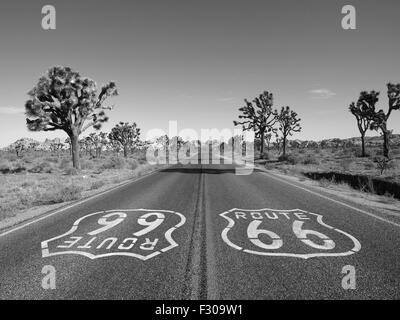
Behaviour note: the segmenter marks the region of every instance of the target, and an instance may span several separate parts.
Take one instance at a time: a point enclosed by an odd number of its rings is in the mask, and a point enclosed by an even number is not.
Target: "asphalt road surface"
[[[373,299],[400,299],[400,221],[381,219],[352,207],[336,198],[332,201],[267,173],[255,171],[250,175],[236,175],[234,165],[175,165],[107,193],[41,219],[30,221],[28,225],[0,232],[0,299]]]

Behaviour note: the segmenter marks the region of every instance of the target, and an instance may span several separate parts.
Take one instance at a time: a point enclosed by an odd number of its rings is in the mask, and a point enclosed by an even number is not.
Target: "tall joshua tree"
[[[255,137],[260,139],[261,143],[261,156],[264,152],[265,134],[274,131],[274,126],[277,122],[278,118],[278,112],[272,108],[273,104],[273,94],[268,92],[269,91],[265,91],[252,101],[254,103],[245,100],[246,105],[238,110],[243,114],[239,115],[239,119],[244,119],[239,121],[234,121],[235,126],[242,124],[243,130],[254,130],[255,134]]]
[[[357,121],[357,125],[361,136],[362,152],[361,156],[364,157],[366,156],[365,145],[365,136],[366,132],[370,129],[372,121],[372,117],[375,112],[375,106],[379,99],[379,92],[373,91],[368,92],[362,91],[357,102],[357,103],[352,102],[349,107],[349,111],[354,115]]]
[[[124,156],[126,159],[129,150],[133,145],[139,141],[140,131],[136,123],[130,124],[121,122],[115,126],[111,131],[109,135],[110,140],[119,142],[122,146],[124,151]]]
[[[387,122],[391,114],[395,110],[400,110],[400,83],[396,84],[388,83],[387,86],[387,94],[389,101],[387,114],[381,108],[379,111],[375,112],[371,115],[372,122],[371,125],[371,129],[376,130],[380,129],[383,137],[383,153],[384,157],[389,158],[390,144],[390,137],[391,131],[387,127]]]
[[[92,126],[96,130],[100,129],[101,125],[109,119],[104,112],[113,108],[109,106],[104,106],[106,99],[117,94],[116,84],[111,82],[103,86],[99,90],[95,82],[88,78],[82,76],[68,67],[57,66],[50,69],[45,76],[41,77],[36,85],[28,94],[30,98],[25,105],[28,129],[32,131],[49,131],[62,130],[66,132],[71,141],[73,168],[80,169],[79,152],[79,135]]]
[[[282,148],[283,156],[286,156],[287,137],[292,135],[295,132],[300,132],[301,130],[300,122],[301,120],[295,111],[291,110],[289,106],[285,106],[287,107],[282,107],[280,112],[278,116],[278,120],[279,124],[278,130],[282,133]]]

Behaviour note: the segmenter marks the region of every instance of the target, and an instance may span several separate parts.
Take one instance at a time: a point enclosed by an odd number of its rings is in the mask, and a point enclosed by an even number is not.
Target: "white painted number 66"
[[[263,229],[257,229],[263,221],[255,220],[250,223],[248,227],[247,232],[248,237],[253,244],[263,249],[270,250],[275,250],[281,248],[283,244],[283,240],[275,233],[271,231]],[[335,244],[333,240],[329,239],[329,237],[317,231],[311,230],[302,229],[304,222],[297,220],[295,220],[293,224],[292,229],[297,238],[298,238],[305,244],[313,248],[321,250],[330,250],[334,248]],[[261,241],[258,237],[263,233],[273,240],[271,244],[267,244]],[[310,234],[319,238],[323,241],[323,244],[318,244],[307,238]]]

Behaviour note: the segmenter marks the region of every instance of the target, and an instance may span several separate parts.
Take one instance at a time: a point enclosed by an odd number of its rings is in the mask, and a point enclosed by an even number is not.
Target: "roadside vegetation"
[[[116,154],[108,153],[96,158],[84,155],[81,160],[81,170],[77,171],[72,165],[68,151],[64,150],[55,155],[50,152],[31,152],[19,157],[9,152],[1,152],[0,163],[0,184],[0,220],[15,216],[21,211],[45,205],[49,205],[67,202],[80,199],[85,196],[133,178],[141,176],[158,168],[159,166],[146,164],[144,152],[135,152],[126,157]]]
[[[269,169],[277,169],[285,173],[320,180],[322,185],[337,184],[372,193],[400,199],[400,136],[393,135],[393,130],[388,129],[388,121],[393,112],[400,110],[400,84],[387,83],[387,94],[388,108],[384,109],[378,109],[379,97],[380,93],[376,91],[362,91],[357,101],[351,103],[348,109],[355,118],[361,138],[341,139],[328,139],[321,141],[312,141],[288,140],[293,134],[301,131],[300,119],[295,111],[288,107],[282,107],[280,112],[273,108],[273,94],[266,91],[257,97],[251,102],[245,98],[245,106],[240,108],[239,120],[233,122],[237,126],[242,126],[243,130],[255,130],[254,146],[256,151],[256,163]],[[366,137],[368,131],[380,132],[381,137]]]

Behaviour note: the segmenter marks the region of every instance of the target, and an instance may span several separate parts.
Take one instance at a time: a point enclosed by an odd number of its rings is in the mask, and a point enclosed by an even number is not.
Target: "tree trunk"
[[[286,155],[286,136],[283,137],[282,145],[283,153],[283,157],[287,156]]]
[[[128,154],[128,146],[125,145],[124,148],[124,158],[127,158]]]
[[[362,151],[362,155],[360,156],[365,157],[366,157],[365,146],[365,134],[363,134],[361,135]]]
[[[389,158],[389,133],[386,128],[384,129],[382,129],[383,135],[383,153],[384,157]]]
[[[264,131],[261,131],[260,134],[261,143],[260,154],[260,158],[263,158],[264,150]]]
[[[79,138],[77,135],[71,134],[70,138],[71,142],[71,149],[73,166],[75,169],[80,170],[81,167],[80,166],[79,142]]]

